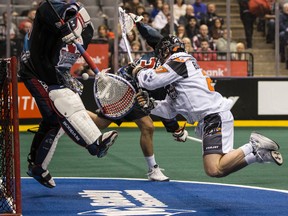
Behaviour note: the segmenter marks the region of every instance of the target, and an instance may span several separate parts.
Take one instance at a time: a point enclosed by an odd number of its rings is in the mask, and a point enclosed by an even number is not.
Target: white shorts
[[[232,113],[229,111],[226,111],[218,113],[207,115],[202,121],[199,122],[196,132],[198,136],[202,137],[203,143],[202,150],[203,155],[212,154],[225,154],[233,150],[234,140],[234,119]]]

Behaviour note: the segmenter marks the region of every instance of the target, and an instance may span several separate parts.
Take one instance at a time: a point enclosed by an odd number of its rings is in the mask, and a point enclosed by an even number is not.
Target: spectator
[[[158,30],[158,31],[162,31],[160,30],[163,29],[168,22],[168,20],[167,16],[170,15],[170,8],[169,4],[165,3],[164,3],[161,10],[159,12],[156,16],[152,22],[152,27]]]
[[[201,16],[200,20],[200,24],[205,24],[209,27],[208,28],[210,32],[213,25],[215,20],[218,19],[220,20],[222,25],[224,24],[224,19],[216,14],[216,4],[212,3],[209,3],[207,6],[207,13],[202,13]]]
[[[183,40],[181,41],[185,44],[185,48],[186,52],[190,53],[194,51],[193,46],[192,48],[192,44],[190,38],[186,37],[185,37],[181,39]]]
[[[138,6],[143,6],[143,3],[142,5],[141,0],[127,0],[129,1],[125,1],[124,4],[124,10],[125,8],[126,12],[130,12],[131,13],[136,14],[136,10]]]
[[[164,2],[164,0],[156,0],[154,4],[153,3],[153,8],[151,12],[151,17],[153,21],[156,16],[162,9]]]
[[[113,68],[113,61],[112,61],[114,50],[114,38],[112,37],[111,36],[110,32],[107,26],[103,24],[101,25],[99,25],[97,31],[97,36],[95,40],[95,43],[100,44],[108,44],[108,53],[109,63],[108,67]]]
[[[39,5],[42,0],[30,0],[31,2],[31,7],[32,8],[28,9],[22,11],[19,16],[23,17],[27,17],[30,10],[33,9],[37,10],[37,9]]]
[[[197,51],[193,56],[199,61],[210,61],[217,60],[217,55],[215,51],[211,50],[211,48],[209,46],[209,41],[205,39],[204,38],[201,42],[201,47],[197,49]]]
[[[128,41],[130,44],[130,45],[128,43],[128,47],[129,45],[130,47],[129,48],[131,51],[131,45],[132,42],[134,41],[138,41],[139,43],[139,39],[137,33],[135,29],[132,29],[128,34],[127,32],[127,37]],[[127,49],[125,45],[124,40],[125,39],[121,38],[119,44],[120,51],[128,52],[127,51]]]
[[[236,52],[236,42],[232,40],[232,32],[230,29],[230,47],[228,47],[228,30],[226,28],[223,32],[223,36],[216,41],[216,48],[218,52],[222,52],[223,53],[218,53],[218,57],[220,57],[222,59],[226,59],[226,54],[229,48],[230,53],[231,52]]]
[[[144,6],[142,5],[140,5],[136,7],[136,13],[135,14],[139,16],[141,16],[145,11],[146,13],[146,10]]]
[[[165,28],[162,28],[160,32],[164,37],[170,35],[170,24],[171,16],[169,13],[167,16],[167,24],[163,27]],[[174,23],[174,32],[171,34],[175,35],[176,33],[177,28],[178,28],[177,24]],[[176,22],[176,20],[173,21]]]
[[[32,23],[28,21],[27,20],[24,24],[23,22],[23,26],[22,28],[19,32],[19,34],[17,38],[17,51],[18,55],[20,55],[23,49],[24,43],[24,39],[27,33],[29,33],[32,29]]]
[[[287,31],[288,25],[288,3],[285,3],[283,6],[283,10],[279,17],[279,24],[280,36],[279,34],[280,40],[280,54],[281,62],[285,62],[285,48],[287,44],[288,34],[288,29]]]
[[[199,20],[200,20],[202,15],[207,13],[207,8],[206,4],[202,3],[202,0],[195,0],[195,3],[192,5],[194,9],[195,17]]]
[[[176,33],[176,36],[181,39],[184,39],[182,38],[187,37],[185,27],[184,25],[178,25]]]
[[[193,49],[196,50],[201,47],[201,41],[203,40],[207,40],[209,44],[210,49],[212,50],[216,50],[216,48],[213,39],[209,34],[208,30],[208,26],[204,24],[200,26],[199,30],[199,34],[195,35],[192,40]]]
[[[215,41],[223,36],[223,32],[222,23],[220,18],[217,18],[213,20],[213,24],[210,30],[210,34],[212,37],[214,41]]]
[[[186,7],[186,11],[185,15],[181,16],[180,17],[178,23],[184,25],[185,27],[188,23],[191,17],[197,18],[195,16],[194,9],[192,5],[187,5]]]
[[[179,19],[180,17],[185,15],[186,13],[186,9],[187,5],[185,4],[184,0],[174,0],[173,11],[174,19],[178,21],[179,21]]]
[[[240,9],[240,17],[244,27],[246,42],[246,47],[249,48],[247,49],[252,48],[252,40],[254,28],[254,23],[256,19],[256,16],[254,15],[249,11],[248,0],[238,0],[238,2]]]
[[[142,55],[142,53],[140,53],[141,49],[141,45],[139,41],[133,41],[131,44],[132,57],[134,61],[135,60],[139,59]]]
[[[138,34],[135,28],[134,27],[127,35],[128,45],[130,50],[132,50],[131,45],[134,41],[140,42],[138,35]],[[127,55],[126,53],[119,58],[120,62],[120,65],[124,65],[129,63],[127,62],[130,62],[130,60]],[[119,51],[122,52],[127,52],[127,49],[123,38],[121,38],[119,44]]]
[[[146,24],[147,24],[151,25],[152,21],[149,13],[148,12],[144,12],[141,14],[143,17],[142,22]]]
[[[240,42],[236,44],[236,53],[232,53],[231,57],[232,55],[232,58],[230,59],[235,60],[248,60],[247,55],[246,57],[247,53],[245,53],[246,49],[245,51],[245,47],[244,43]]]
[[[6,54],[6,40],[7,28],[7,24],[8,18],[7,13],[6,11],[2,13],[2,22],[4,22],[0,24],[0,58],[7,57]],[[10,30],[9,32],[10,36],[10,40],[11,50],[13,51],[13,55],[17,55],[17,46],[15,41],[13,41],[17,38],[18,34],[18,29],[15,23],[11,22]]]
[[[195,35],[199,34],[199,27],[196,17],[190,17],[188,21],[188,24],[185,26],[187,38],[188,37],[189,37],[191,41],[192,39]]]
[[[32,25],[35,18],[36,13],[36,9],[30,9],[28,12],[26,19],[23,20],[23,22],[22,20],[18,26],[19,31],[20,31],[25,27],[23,26],[27,23],[25,22],[30,22]]]
[[[275,1],[271,6],[271,12],[269,14],[265,14],[265,16],[264,17],[266,21],[265,22],[267,26],[266,37],[266,43],[273,43],[275,40],[275,17],[276,19],[275,14]]]

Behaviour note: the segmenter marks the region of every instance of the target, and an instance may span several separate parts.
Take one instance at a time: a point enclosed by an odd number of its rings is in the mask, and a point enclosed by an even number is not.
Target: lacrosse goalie
[[[42,116],[42,120],[39,125],[39,129],[35,133],[30,149],[28,157],[28,170],[27,174],[35,179],[40,183],[48,188],[52,188],[56,186],[55,182],[47,169],[56,147],[58,140],[65,132],[74,142],[87,149],[91,155],[95,155],[100,158],[106,155],[108,150],[113,144],[118,135],[116,131],[110,131],[102,134],[89,116],[79,95],[82,93],[83,87],[81,83],[70,75],[70,69],[81,54],[73,42],[75,40],[86,49],[92,38],[94,30],[88,14],[86,10],[81,4],[73,2],[61,0],[49,0],[43,2],[39,5],[33,25],[33,29],[26,38],[24,50],[21,57],[21,66],[20,77],[31,94],[35,99]]]

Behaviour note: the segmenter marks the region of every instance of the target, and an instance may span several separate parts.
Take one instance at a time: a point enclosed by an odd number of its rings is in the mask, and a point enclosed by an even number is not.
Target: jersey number
[[[212,83],[213,83],[211,79],[207,74],[206,71],[202,70],[202,73],[203,75],[206,79],[207,85],[209,90],[211,91],[215,91],[214,86],[213,88]]]

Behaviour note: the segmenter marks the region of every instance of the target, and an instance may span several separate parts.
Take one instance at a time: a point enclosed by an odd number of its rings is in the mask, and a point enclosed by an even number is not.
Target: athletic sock
[[[244,153],[245,157],[246,156],[253,152],[253,148],[251,144],[249,143],[248,143],[240,147],[240,148]]]
[[[149,168],[150,171],[156,164],[157,164],[155,160],[154,154],[151,156],[145,157],[147,164]]]
[[[256,156],[252,153],[249,154],[245,156],[245,161],[248,163],[246,164],[251,164],[256,162]]]

